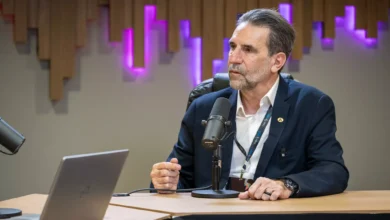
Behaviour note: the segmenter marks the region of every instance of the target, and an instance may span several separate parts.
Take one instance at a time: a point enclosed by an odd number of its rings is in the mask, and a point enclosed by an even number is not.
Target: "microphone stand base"
[[[219,199],[224,198],[237,198],[239,194],[239,192],[238,191],[230,190],[213,190],[209,189],[211,190],[198,190],[192,191],[191,195],[192,197],[201,198],[215,198]]]
[[[0,219],[5,219],[13,217],[20,216],[22,215],[22,211],[18,209],[8,208],[0,208]]]

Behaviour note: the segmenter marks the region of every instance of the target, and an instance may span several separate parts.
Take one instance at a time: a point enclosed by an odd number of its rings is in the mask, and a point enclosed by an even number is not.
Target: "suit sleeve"
[[[298,184],[299,188],[294,197],[307,197],[329,195],[343,192],[347,188],[349,177],[349,172],[344,163],[343,156],[343,150],[335,135],[337,129],[336,126],[335,107],[333,102],[329,96],[323,95],[319,100],[317,104],[317,108],[312,110],[315,111],[313,119],[310,126],[312,129],[307,141],[306,149],[307,153],[307,161],[308,169],[303,172],[286,176],[288,178]]]
[[[169,162],[173,158],[177,158],[180,165],[181,165],[180,176],[179,182],[177,188],[179,189],[192,188],[194,184],[193,178],[194,168],[193,160],[194,152],[193,147],[194,149],[193,127],[195,119],[196,105],[196,100],[191,103],[182,120],[178,137],[178,139],[166,161]],[[153,184],[151,182],[151,187],[154,188]]]

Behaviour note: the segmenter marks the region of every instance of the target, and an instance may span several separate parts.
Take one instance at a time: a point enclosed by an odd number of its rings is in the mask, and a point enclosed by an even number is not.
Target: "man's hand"
[[[290,190],[285,187],[282,181],[277,181],[262,177],[260,177],[252,184],[248,190],[239,194],[239,198],[242,199],[253,199],[270,200],[274,201],[280,199],[285,199],[289,198],[292,193]],[[270,196],[264,193],[266,192],[272,195]]]
[[[152,170],[150,174],[154,188],[159,189],[163,189],[176,190],[179,179],[179,171],[181,170],[181,166],[176,158],[172,158],[170,162],[163,162],[154,164]],[[171,193],[173,192],[159,190],[158,193]]]

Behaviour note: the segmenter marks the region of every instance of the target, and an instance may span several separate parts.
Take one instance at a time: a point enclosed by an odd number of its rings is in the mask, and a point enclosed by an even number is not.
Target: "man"
[[[212,152],[202,147],[201,142],[204,131],[201,120],[207,119],[216,99],[220,97],[228,98],[232,105],[229,117],[235,135],[223,141],[221,187],[237,190],[241,186],[239,199],[254,199],[269,200],[286,199],[292,197],[306,197],[328,195],[343,192],[347,186],[349,174],[342,157],[343,151],[335,136],[336,129],[335,108],[331,98],[319,90],[290,79],[279,76],[292,50],[295,38],[295,32],[285,19],[276,11],[265,9],[256,9],[243,14],[239,19],[235,30],[230,40],[229,67],[230,87],[222,90],[201,96],[192,103],[183,118],[178,140],[169,156],[167,162],[157,163],[152,168],[151,175],[153,187],[160,189],[194,188],[211,185]],[[255,181],[245,189],[244,180]],[[268,117],[270,121],[261,122]]]

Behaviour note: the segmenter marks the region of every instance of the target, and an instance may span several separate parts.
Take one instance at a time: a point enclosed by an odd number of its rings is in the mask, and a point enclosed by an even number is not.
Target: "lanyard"
[[[245,150],[237,140],[237,138],[234,139],[235,142],[239,149],[243,154],[245,157],[245,161],[241,171],[240,179],[242,179],[244,173],[247,167],[248,164],[249,166],[249,161],[253,154],[257,146],[272,115],[272,106],[270,106],[256,134],[253,140],[249,150],[248,155]]]

